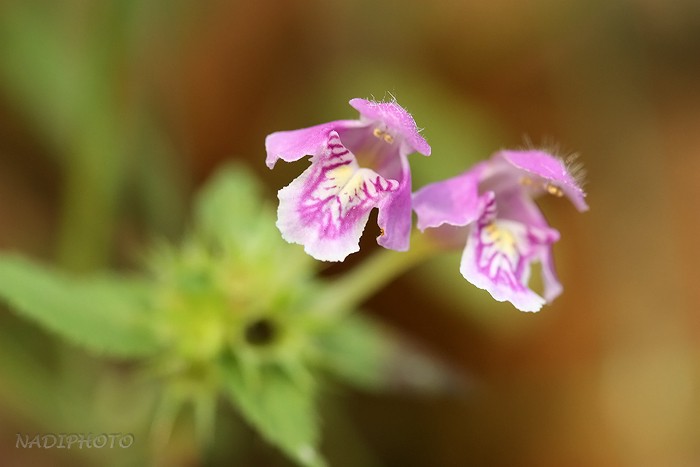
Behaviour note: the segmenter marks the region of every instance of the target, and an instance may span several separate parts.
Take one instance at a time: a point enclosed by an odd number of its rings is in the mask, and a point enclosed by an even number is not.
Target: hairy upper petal
[[[412,150],[406,153],[416,151],[424,155],[429,156],[431,152],[431,147],[421,135],[413,118],[407,111],[394,101],[390,102],[376,102],[359,98],[355,98],[349,101],[350,105],[359,111],[363,119],[383,123],[389,129],[399,133]]]
[[[504,150],[497,153],[494,157],[503,159],[512,166],[535,176],[543,179],[551,184],[550,188],[555,189],[561,189],[579,211],[584,211],[589,208],[585,200],[585,194],[577,178],[576,170],[572,169],[561,159],[541,150],[526,150],[522,151],[510,150]]]

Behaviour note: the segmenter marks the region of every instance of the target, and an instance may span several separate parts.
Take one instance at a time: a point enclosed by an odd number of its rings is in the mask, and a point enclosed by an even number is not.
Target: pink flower
[[[413,195],[413,207],[418,216],[418,228],[424,230],[428,228],[435,229],[442,239],[455,238],[455,232],[467,237],[461,261],[460,272],[470,283],[488,291],[497,301],[509,301],[521,311],[538,311],[545,302],[550,302],[561,293],[562,287],[555,272],[550,246],[559,239],[559,233],[549,226],[533,199],[545,192],[559,197],[566,195],[580,212],[588,209],[577,173],[579,168],[568,166],[560,159],[540,150],[513,151],[503,150],[459,176],[426,186]],[[544,288],[543,298],[528,287],[531,265],[535,260],[541,263]]]
[[[411,115],[395,102],[380,103],[359,99],[352,99],[349,104],[360,112],[360,120],[339,120],[299,130],[272,133],[266,138],[267,166],[272,169],[279,158],[289,163],[311,155],[309,168],[278,193],[279,203],[277,225],[285,241],[303,245],[307,253],[317,259],[327,261],[342,261],[350,254],[359,250],[359,240],[373,208],[378,207],[378,224],[382,232],[377,240],[382,247],[402,251],[408,250],[411,225],[411,175],[407,157],[412,152],[430,155],[430,147],[421,136]]]

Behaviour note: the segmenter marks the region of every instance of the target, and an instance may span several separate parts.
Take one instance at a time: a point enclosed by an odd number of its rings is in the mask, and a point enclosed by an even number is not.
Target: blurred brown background
[[[507,304],[497,304],[458,278],[458,253],[407,274],[370,302],[367,310],[410,335],[420,345],[464,375],[468,383],[462,391],[432,394],[353,395],[349,403],[357,435],[383,466],[700,466],[700,255],[697,251],[700,221],[700,3],[694,0],[456,1],[177,1],[27,2],[17,0],[0,5],[0,248],[43,257],[80,272],[106,266],[131,267],[152,235],[177,238],[185,226],[190,196],[216,167],[230,160],[244,160],[267,184],[271,199],[305,164],[280,165],[271,173],[264,165],[264,136],[272,131],[297,128],[356,115],[346,102],[352,97],[385,97],[390,91],[413,115],[434,150],[430,160],[414,158],[414,187],[455,174],[503,147],[558,144],[562,153],[578,152],[587,169],[590,212],[580,215],[566,201],[544,198],[540,205],[563,239],[554,248],[565,293],[537,315],[522,314]],[[328,450],[343,440],[332,423],[325,426],[324,439]],[[332,459],[334,465],[360,465],[352,457]],[[372,250],[371,234],[362,243]],[[14,426],[0,430],[14,436]]]

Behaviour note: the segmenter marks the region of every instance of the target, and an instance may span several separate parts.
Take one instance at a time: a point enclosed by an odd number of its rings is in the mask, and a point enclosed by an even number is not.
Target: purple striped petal
[[[306,252],[318,260],[331,261],[341,261],[350,254],[359,250],[359,239],[367,222],[371,209],[385,203],[399,188],[399,181],[387,180],[372,170],[359,167],[354,155],[342,144],[337,132],[331,131],[320,154],[312,158],[310,167],[289,185],[278,192],[279,203],[277,225],[286,241],[303,245]]]
[[[512,190],[500,196],[497,196],[496,200],[499,207],[499,218],[515,221],[530,227],[532,234],[536,236],[542,232],[557,232],[550,227],[541,211],[534,201],[521,190]],[[540,248],[538,258],[542,265],[542,276],[544,288],[544,296],[547,302],[552,302],[564,289],[559,281],[555,270],[551,246],[547,243],[546,238],[541,238],[539,243],[547,245]],[[558,240],[558,234],[553,233],[556,237]]]
[[[292,162],[300,159],[306,156],[319,154],[324,150],[330,131],[340,131],[346,129],[366,125],[356,120],[339,120],[297,130],[276,132],[271,134],[266,137],[265,143],[267,155],[266,160],[266,164],[271,170],[277,161],[281,159],[287,162]]]
[[[480,220],[471,226],[469,236],[461,259],[460,272],[469,282],[482,289],[487,290],[496,301],[509,301],[521,311],[538,311],[546,301],[528,287],[532,261],[541,260],[549,250],[550,245],[559,238],[558,232],[551,229],[545,229],[526,225],[518,222],[497,218],[495,200],[492,198]],[[550,283],[549,296],[555,292]]]

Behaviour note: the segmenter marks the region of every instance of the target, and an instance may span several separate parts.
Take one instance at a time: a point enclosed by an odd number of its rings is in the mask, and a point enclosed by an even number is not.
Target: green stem
[[[316,303],[315,309],[324,313],[337,313],[352,310],[396,278],[413,267],[435,254],[441,248],[424,235],[414,231],[411,240],[411,248],[406,252],[401,252],[385,249],[380,250],[353,270],[326,287]]]
[[[81,161],[68,161],[68,167],[64,189],[64,202],[57,249],[57,262],[63,266],[72,270],[82,272],[90,270],[105,264],[111,231],[112,212],[110,204],[99,188],[104,182],[98,182],[90,171],[84,170]]]

